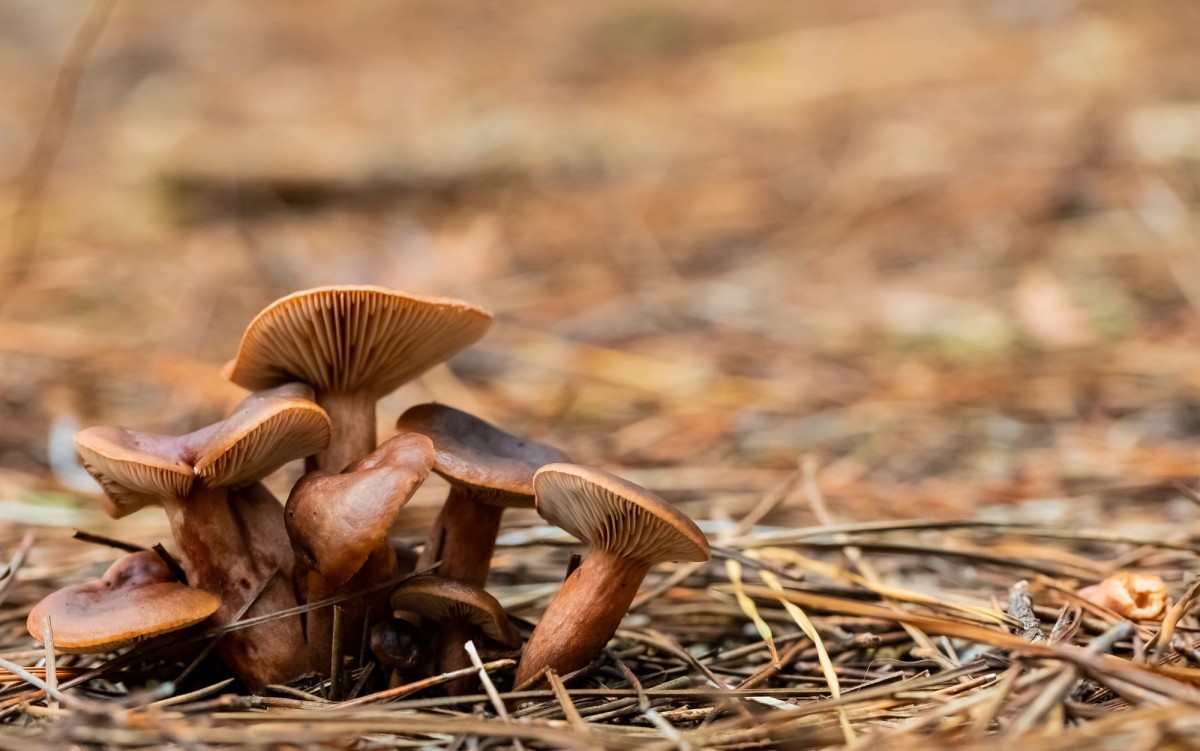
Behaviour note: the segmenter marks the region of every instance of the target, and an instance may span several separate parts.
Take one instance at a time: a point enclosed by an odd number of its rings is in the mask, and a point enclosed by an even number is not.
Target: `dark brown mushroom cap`
[[[520,635],[509,621],[503,608],[497,600],[481,588],[455,579],[430,575],[420,575],[405,581],[394,590],[391,599],[392,607],[397,610],[416,613],[436,622],[463,621],[472,624],[488,638],[507,647],[515,648],[520,645]]]
[[[691,519],[656,494],[615,475],[596,468],[569,464],[552,464],[541,468],[534,477],[538,513],[547,520],[594,547],[651,564],[670,561],[704,561],[710,558],[710,547],[704,535]]]
[[[411,673],[420,670],[430,659],[429,646],[419,629],[408,621],[393,617],[377,622],[370,630],[370,649],[382,665],[404,673]]]
[[[199,482],[207,487],[243,486],[266,476],[288,461],[307,456],[327,446],[332,432],[327,414],[311,400],[312,390],[304,384],[287,384],[246,398],[226,420],[182,436],[168,436],[115,427],[93,427],[75,433],[75,444],[83,466],[105,490],[107,512],[116,519],[158,502],[164,497],[185,498]]]
[[[396,428],[421,433],[432,439],[436,454],[435,471],[453,484],[472,489],[483,500],[496,505],[515,507],[533,507],[533,475],[543,465],[570,461],[564,453],[552,446],[517,437],[467,413],[445,405],[426,403],[409,408],[398,419]]]
[[[455,299],[424,296],[372,286],[330,286],[294,293],[272,303],[250,322],[243,336],[235,359],[226,365],[225,374],[231,381],[246,388],[260,389],[299,379],[324,393],[365,393],[378,397],[390,392],[479,339],[493,320],[490,312]]]
[[[125,556],[114,563],[99,580],[63,588],[42,600],[29,614],[26,624],[30,634],[40,641],[44,641],[43,618],[50,615],[56,651],[72,654],[102,653],[154,636],[183,628],[204,620],[219,609],[220,601],[209,593],[172,580],[170,570],[154,551],[142,551]]]
[[[363,565],[372,552],[383,543],[398,512],[428,476],[434,460],[434,449],[428,437],[415,433],[402,433],[385,442],[377,449],[339,474],[317,471],[306,473],[293,489],[286,504],[285,522],[293,547],[301,561],[321,574],[331,586],[339,586],[349,580]]]

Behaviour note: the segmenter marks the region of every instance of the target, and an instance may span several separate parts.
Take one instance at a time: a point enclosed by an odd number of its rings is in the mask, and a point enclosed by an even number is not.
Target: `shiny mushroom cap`
[[[402,433],[383,443],[380,447],[339,474],[317,471],[306,473],[294,487],[286,504],[285,521],[288,533],[298,557],[305,565],[318,571],[331,586],[339,586],[349,580],[363,565],[372,552],[383,543],[398,512],[427,478],[434,461],[434,448],[426,436],[414,433]]]
[[[93,427],[75,433],[75,444],[83,466],[103,488],[107,497],[106,510],[116,519],[168,497],[185,498],[198,483],[206,487],[239,487],[261,479],[288,461],[310,455],[329,444],[331,430],[328,416],[311,400],[312,388],[295,382],[247,397],[225,421],[182,436],[168,436],[115,427]]]
[[[517,437],[467,413],[445,405],[429,403],[415,406],[405,411],[397,422],[397,428],[424,434],[432,440],[436,453],[435,471],[453,484],[471,489],[482,501],[503,506],[533,507],[533,475],[542,465],[569,461],[568,457],[555,447]]]
[[[390,618],[377,622],[372,628],[370,634],[370,649],[382,665],[404,673],[410,673],[420,670],[430,659],[429,646],[417,627],[408,621],[396,618]]]
[[[296,379],[309,384],[322,393],[366,393],[377,397],[387,394],[479,339],[490,325],[493,316],[487,311],[456,299],[424,296],[372,286],[331,286],[293,293],[272,303],[249,323],[235,358],[226,365],[225,374],[232,382],[250,389],[263,389]]]
[[[101,579],[61,589],[42,600],[29,614],[26,624],[30,634],[44,642],[43,618],[50,615],[55,650],[71,654],[100,653],[199,623],[214,613],[220,606],[219,600],[207,592],[174,581],[165,563],[152,551],[140,551],[123,557],[110,566]]]
[[[515,648],[520,645],[520,635],[509,621],[503,608],[497,600],[481,588],[455,579],[430,575],[421,575],[405,581],[393,591],[391,602],[393,609],[416,613],[436,622],[453,621],[465,621],[475,626],[488,638],[507,647]]]
[[[598,549],[651,564],[670,561],[706,561],[711,556],[708,541],[693,521],[656,494],[610,473],[595,468],[569,464],[551,464],[541,468],[534,477],[538,513],[545,519]]]

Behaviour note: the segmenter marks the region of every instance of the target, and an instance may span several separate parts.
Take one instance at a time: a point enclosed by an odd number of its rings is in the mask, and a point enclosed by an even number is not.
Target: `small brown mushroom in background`
[[[401,433],[337,474],[317,470],[305,474],[292,490],[285,509],[286,529],[300,563],[306,569],[302,578],[307,601],[314,602],[347,591],[352,591],[398,575],[397,558],[386,537],[398,513],[428,476],[434,460],[434,449],[428,437],[414,433]],[[387,590],[382,590],[367,598],[345,601],[344,648],[357,654],[368,607],[380,618],[389,612]],[[329,667],[332,620],[331,607],[309,612],[306,631],[315,670],[324,672]]]
[[[46,615],[50,617],[55,650],[62,653],[75,654],[102,653],[162,634],[185,628],[205,620],[219,609],[220,601],[208,592],[175,581],[168,567],[154,551],[142,551],[124,556],[113,563],[100,579],[63,588],[47,596],[28,614],[27,629],[33,637],[44,643],[43,622]]]
[[[270,388],[294,380],[312,385],[316,401],[328,412],[334,429],[328,448],[311,456],[306,468],[337,472],[376,448],[376,401],[481,338],[491,324],[492,313],[459,300],[418,295],[371,286],[331,286],[293,293],[267,306],[246,328],[235,359],[226,365],[227,378],[248,389]]]
[[[76,434],[76,446],[84,466],[106,492],[108,512],[116,519],[155,502],[165,509],[189,584],[216,595],[221,605],[214,618],[215,625],[227,625],[243,607],[249,606],[244,617],[269,614],[295,606],[292,550],[284,526],[282,505],[259,481],[289,460],[301,458],[323,447],[329,441],[330,423],[324,412],[310,400],[311,390],[300,384],[290,384],[246,398],[228,419],[184,436],[167,436],[114,427],[89,428]],[[252,691],[269,683],[289,681],[307,668],[300,617],[293,616],[230,632],[219,640],[216,653]]]
[[[436,670],[441,673],[462,669],[472,664],[464,646],[466,642],[481,635],[505,647],[516,649],[520,644],[520,637],[497,600],[480,587],[441,576],[421,575],[404,582],[392,593],[391,604],[396,610],[416,613],[431,622],[436,629],[432,639],[437,661]],[[470,693],[478,687],[478,679],[474,676],[467,676],[445,684],[448,695],[460,695]]]
[[[539,681],[548,667],[564,675],[586,666],[602,649],[616,631],[649,568],[657,562],[709,560],[709,542],[692,520],[652,492],[600,469],[568,464],[552,464],[539,469],[534,479],[538,512],[547,520],[591,545],[582,563],[567,578],[538,623],[525,649],[514,680],[517,691]]]
[[[396,685],[415,678],[429,661],[431,657],[427,641],[415,625],[403,619],[393,617],[378,622],[372,627],[370,635],[370,649],[380,663],[393,671],[390,683]]]
[[[1156,619],[1163,615],[1167,607],[1167,591],[1165,582],[1158,575],[1129,572],[1119,572],[1106,578],[1099,583],[1079,590],[1079,596],[1089,601],[1107,608],[1130,620]]]
[[[519,438],[460,410],[437,404],[421,404],[408,409],[398,420],[396,428],[421,433],[431,438],[436,454],[435,471],[450,483],[451,489],[417,563],[418,571],[442,560],[438,574],[481,586],[485,585],[503,512],[508,507],[533,508],[533,475],[543,465],[569,461],[564,453],[551,446]]]

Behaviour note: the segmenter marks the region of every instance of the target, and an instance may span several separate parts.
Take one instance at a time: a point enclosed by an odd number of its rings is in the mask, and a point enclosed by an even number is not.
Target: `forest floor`
[[[761,2],[659,0],[590,4],[450,0],[164,4],[17,0],[0,7],[0,348],[0,561],[0,656],[33,674],[0,671],[0,748],[476,747],[487,742],[546,748],[974,747],[1039,749],[1184,747],[1199,728],[1200,620],[1193,613],[1200,540],[1200,6],[1185,0]],[[88,681],[47,701],[43,652],[23,628],[30,607],[54,588],[94,577],[116,553],[72,538],[76,529],[148,546],[171,536],[159,511],[108,520],[69,440],[79,426],[113,424],[178,434],[219,419],[241,394],[220,375],[246,323],[269,301],[299,288],[362,282],[466,299],[497,314],[486,339],[380,402],[381,429],[414,402],[444,401],[646,485],[700,521],[715,549],[709,565],[656,567],[610,648],[586,673],[559,690],[508,696],[513,671],[501,662],[492,677],[513,710],[501,719],[488,697],[444,698],[436,688],[370,699],[379,675],[365,675],[354,696],[332,698],[315,682],[248,697],[210,664],[174,685],[186,664],[146,643],[125,656],[60,657],[54,678]],[[528,511],[508,515],[489,587],[516,618],[536,622],[578,545]],[[1116,571],[1159,575],[1171,597],[1167,611],[1133,624],[1077,594]],[[431,479],[401,515],[394,539],[418,544],[436,513],[446,485]],[[299,471],[289,466],[271,484],[281,494]]]

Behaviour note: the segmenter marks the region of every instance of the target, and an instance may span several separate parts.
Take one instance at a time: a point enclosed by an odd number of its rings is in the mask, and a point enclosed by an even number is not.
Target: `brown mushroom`
[[[533,475],[542,465],[569,461],[564,453],[551,446],[516,437],[478,418],[451,407],[432,403],[415,406],[402,413],[396,428],[421,433],[431,438],[436,454],[435,471],[450,483],[451,489],[417,563],[418,570],[442,561],[438,574],[481,586],[485,584],[503,512],[506,507],[533,507]]]
[[[370,641],[371,651],[379,662],[393,671],[393,677],[399,679],[409,679],[418,674],[430,659],[427,641],[416,626],[407,620],[393,617],[378,622],[371,628]]]
[[[534,479],[538,513],[548,520],[591,546],[582,563],[567,578],[538,623],[524,651],[514,680],[518,690],[540,680],[547,667],[565,675],[587,665],[615,633],[649,568],[657,562],[709,560],[709,542],[691,519],[651,492],[617,476],[595,468],[566,464],[552,464],[539,469]]]
[[[1077,594],[1084,599],[1112,610],[1124,618],[1137,621],[1160,618],[1168,606],[1167,588],[1165,582],[1156,574],[1122,571],[1113,574],[1096,584],[1080,589]]]
[[[211,616],[220,606],[219,600],[207,592],[175,581],[168,567],[154,551],[142,551],[124,556],[113,563],[100,579],[63,588],[44,598],[30,613],[27,620],[27,629],[34,638],[44,643],[43,622],[46,615],[50,617],[56,652],[71,654],[101,653],[196,624]]]
[[[303,577],[307,601],[314,602],[345,591],[352,591],[398,575],[397,558],[388,541],[387,534],[397,514],[427,477],[434,460],[434,449],[428,437],[415,433],[402,433],[383,443],[380,447],[337,474],[317,470],[305,474],[291,492],[285,509],[286,528],[300,563],[307,569]],[[342,603],[346,610],[344,647],[356,653],[367,609],[372,608],[380,618],[387,612],[387,592],[382,590],[366,600],[356,599]],[[316,669],[325,670],[330,665],[328,648],[331,642],[331,610],[327,608],[308,613],[307,635]]]
[[[396,610],[416,613],[436,625],[436,631],[432,639],[437,658],[436,670],[443,673],[468,667],[472,664],[464,646],[466,642],[481,635],[505,647],[514,649],[520,645],[520,637],[499,602],[480,587],[442,576],[422,575],[405,581],[392,592],[391,603]],[[460,695],[471,692],[478,684],[474,676],[453,680],[445,686],[448,695]]]
[[[331,286],[294,293],[272,303],[251,321],[243,336],[235,359],[226,366],[226,376],[236,384],[252,389],[267,388],[291,381],[302,381],[314,387],[317,402],[328,412],[334,428],[329,447],[310,458],[307,468],[336,472],[376,448],[376,401],[480,338],[491,324],[492,313],[458,300],[418,295],[370,286]]]
[[[76,446],[84,467],[106,491],[108,513],[119,518],[153,502],[164,506],[189,584],[217,595],[221,605],[213,620],[219,625],[227,624],[246,605],[245,617],[273,613],[296,605],[292,582],[293,556],[284,526],[283,509],[276,498],[258,482],[286,462],[309,455],[328,443],[331,424],[323,411],[309,399],[312,391],[300,384],[290,384],[246,398],[228,419],[184,436],[167,436],[114,427],[94,427],[76,433]],[[304,639],[299,618],[290,616],[229,633],[218,642],[218,655],[253,690],[271,682],[291,680],[303,666]]]

